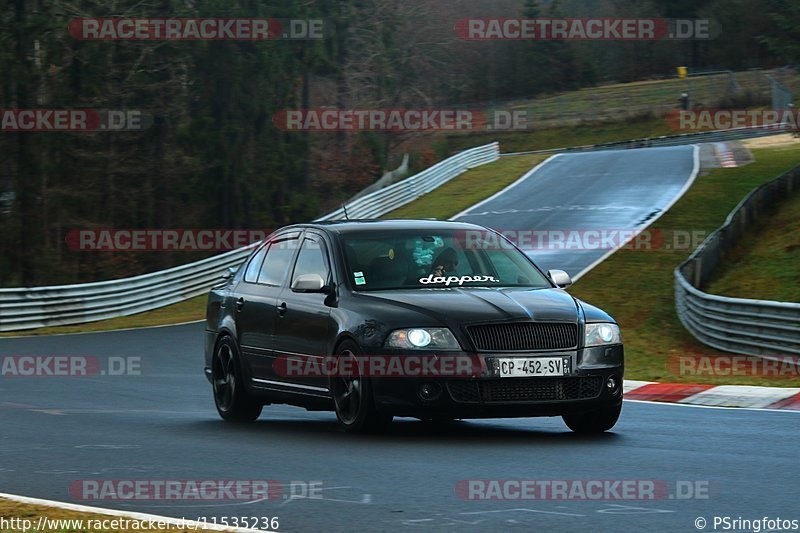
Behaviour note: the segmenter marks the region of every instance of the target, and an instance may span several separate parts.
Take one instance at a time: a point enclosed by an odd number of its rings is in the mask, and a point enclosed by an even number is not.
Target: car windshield
[[[347,233],[342,236],[348,271],[355,289],[361,291],[421,288],[472,287],[511,287],[548,288],[552,286],[538,269],[521,253],[496,233],[485,230],[450,230],[430,232],[399,230],[378,232],[374,231]]]

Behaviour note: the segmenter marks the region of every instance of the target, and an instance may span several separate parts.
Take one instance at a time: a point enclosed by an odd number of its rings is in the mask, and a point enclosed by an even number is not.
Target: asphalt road
[[[106,369],[108,355],[140,363],[140,375],[77,377],[0,377],[0,491],[78,503],[182,517],[278,516],[283,531],[515,530],[693,531],[696,517],[798,517],[797,496],[800,485],[797,462],[798,413],[711,409],[626,402],[621,420],[612,433],[590,438],[574,435],[557,419],[465,421],[438,429],[410,419],[397,420],[384,436],[348,436],[337,431],[333,413],[312,413],[286,406],[266,407],[261,419],[253,425],[238,426],[222,422],[214,411],[210,387],[202,374],[201,323],[180,326],[80,335],[0,340],[0,355],[67,355],[96,357],[99,368]],[[154,480],[275,480],[284,484],[282,495],[287,495],[291,481],[322,482],[321,498],[283,498],[252,503],[245,501],[82,501],[68,491],[76,480]],[[651,501],[480,501],[460,499],[455,490],[458,481],[477,479],[596,480],[654,480],[676,494],[675,483],[683,480],[702,490],[708,485],[708,499],[659,499]],[[298,494],[305,485],[293,485]]]
[[[481,531],[509,530],[696,531],[695,519],[704,517],[711,531],[714,515],[755,519],[766,517],[797,518],[798,471],[797,460],[798,413],[711,409],[627,402],[615,432],[591,438],[574,435],[557,419],[485,420],[434,427],[409,419],[397,420],[385,436],[349,436],[337,431],[333,413],[312,413],[286,406],[268,406],[257,423],[239,426],[222,422],[214,410],[210,387],[202,373],[202,324],[55,337],[0,339],[0,353],[6,366],[8,356],[83,356],[90,369],[111,370],[121,361],[132,367],[121,375],[102,374],[83,377],[0,377],[0,492],[187,518],[277,516],[284,531],[398,531],[411,529]],[[463,219],[502,228],[634,228],[651,220],[681,191],[692,172],[692,149],[682,147],[561,156],[536,171],[530,178],[476,209]],[[69,488],[82,480],[266,480],[279,481],[282,491],[275,500],[165,501],[85,500]],[[468,500],[455,491],[460,481],[487,480],[637,480],[667,488],[656,500],[612,499],[606,501],[556,500]],[[545,268],[565,268],[574,275],[606,251],[551,255],[539,258]],[[688,486],[701,492],[699,498],[680,499]],[[305,490],[315,490],[313,497],[301,497]]]
[[[550,159],[534,172],[498,194],[455,216],[455,220],[477,224],[512,234],[530,256],[544,269],[563,269],[575,278],[588,267],[608,253],[608,244],[623,244],[613,232],[643,229],[659,217],[681,193],[697,171],[693,145],[626,150],[617,150],[559,155]],[[585,230],[604,230],[609,239],[604,244]],[[537,230],[548,245],[540,246],[535,235],[527,234],[531,245],[526,245],[524,233]],[[579,248],[567,240],[570,235],[580,237]],[[558,239],[564,235],[564,250]]]

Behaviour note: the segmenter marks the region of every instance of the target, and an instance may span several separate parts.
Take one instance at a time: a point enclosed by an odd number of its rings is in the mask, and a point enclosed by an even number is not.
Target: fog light
[[[425,383],[420,386],[418,393],[420,398],[426,401],[431,401],[437,399],[441,395],[442,389],[440,385],[436,383]]]
[[[616,389],[617,385],[616,379],[613,377],[609,377],[606,383],[607,388],[612,391]]]

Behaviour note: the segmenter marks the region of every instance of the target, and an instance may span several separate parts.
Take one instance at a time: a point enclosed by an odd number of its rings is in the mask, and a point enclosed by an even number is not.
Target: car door
[[[277,301],[297,247],[300,232],[276,236],[263,246],[252,258],[237,289],[235,303],[236,323],[243,360],[249,376],[255,380],[271,379],[272,375],[272,363],[276,322],[278,314]]]
[[[277,368],[284,370],[282,379],[308,394],[327,393],[327,378],[319,375],[315,375],[314,368],[321,369],[322,360],[329,352],[329,339],[334,326],[331,322],[330,307],[326,304],[328,294],[320,292],[301,293],[291,290],[292,283],[300,276],[307,274],[318,274],[324,281],[326,286],[330,288],[332,282],[331,261],[325,241],[321,235],[308,230],[304,235],[289,281],[282,290],[278,299],[279,312],[276,326],[275,347],[275,356],[285,358]],[[287,359],[312,363],[303,367],[287,365]],[[289,368],[309,368],[309,376],[301,372],[285,372]],[[320,364],[316,367],[312,366],[315,362]]]

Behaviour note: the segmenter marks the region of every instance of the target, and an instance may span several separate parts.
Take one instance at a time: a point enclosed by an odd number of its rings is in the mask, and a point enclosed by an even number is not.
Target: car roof
[[[450,230],[486,229],[474,224],[459,222],[422,219],[351,219],[349,220],[332,220],[293,225],[288,228],[316,228],[339,234],[354,232],[373,231],[377,232],[395,230],[427,231]]]

